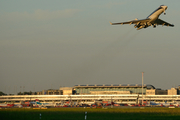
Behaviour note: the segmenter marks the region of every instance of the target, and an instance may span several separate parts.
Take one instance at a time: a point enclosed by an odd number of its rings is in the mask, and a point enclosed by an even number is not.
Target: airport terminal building
[[[114,84],[110,85],[75,85],[74,87],[76,91],[76,94],[78,95],[93,94],[97,94],[95,95],[100,94],[142,94],[142,85],[140,84],[121,84],[115,85],[117,84]],[[155,88],[153,85],[143,85],[143,92],[144,96],[146,94],[146,90],[156,89]]]
[[[58,90],[54,90],[50,89],[48,90],[44,90],[40,92],[36,95],[9,95],[0,96],[0,103],[5,103],[3,102],[10,103],[19,103],[22,101],[34,101],[37,99],[42,102],[60,103],[64,103],[68,101],[71,101],[75,103],[82,103],[80,104],[88,103],[92,103],[102,101],[112,101],[117,103],[136,104],[141,101],[143,100],[141,99],[148,101],[163,102],[167,101],[171,103],[178,102],[180,103],[180,94],[179,96],[180,87],[178,88],[172,88],[169,90],[163,90],[155,88],[153,85],[143,85],[143,89],[141,84],[114,84],[110,85],[76,85],[73,87],[62,87]],[[143,90],[143,95],[142,96],[142,92]]]
[[[73,87],[62,87],[58,89],[60,90],[52,90],[54,89],[45,90],[38,92],[37,91],[37,95],[92,95],[109,94],[142,94],[142,90],[143,92],[143,95],[177,95],[179,94],[179,90],[175,89],[167,90],[162,90],[158,88],[156,88],[152,85],[148,84],[149,85],[144,84],[142,89],[142,85],[140,84],[114,84],[108,85],[102,84],[104,85],[76,85]]]

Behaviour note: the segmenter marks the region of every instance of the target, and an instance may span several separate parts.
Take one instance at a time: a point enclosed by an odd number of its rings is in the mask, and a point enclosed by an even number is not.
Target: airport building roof
[[[107,87],[105,88],[109,87],[113,88],[111,87],[116,88],[141,88],[142,86],[142,84],[108,84],[98,85],[94,84],[96,85],[76,85],[73,87],[78,88],[95,88],[100,87],[98,88],[103,87]],[[156,88],[152,85],[147,85],[145,83],[143,87],[149,89],[147,88],[151,89],[155,89]]]

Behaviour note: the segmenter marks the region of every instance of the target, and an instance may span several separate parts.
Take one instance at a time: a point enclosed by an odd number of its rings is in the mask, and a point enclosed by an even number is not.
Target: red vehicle
[[[107,104],[104,106],[111,106],[111,104]]]
[[[92,107],[96,107],[95,103],[94,105],[93,103]]]
[[[171,104],[168,106],[173,107],[175,106]]]
[[[65,107],[69,107],[66,105],[62,106]]]
[[[24,107],[30,107],[30,102],[23,102],[20,104]]]
[[[118,104],[114,104],[114,106],[121,106]]]

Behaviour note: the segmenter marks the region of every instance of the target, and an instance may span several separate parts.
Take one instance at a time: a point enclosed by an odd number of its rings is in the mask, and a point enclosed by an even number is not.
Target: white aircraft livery
[[[168,7],[164,5],[162,5],[153,12],[145,19],[141,19],[141,20],[136,19],[131,21],[125,22],[116,23],[112,23],[110,22],[111,25],[115,25],[122,24],[120,25],[127,24],[131,24],[129,25],[134,24],[135,24],[134,27],[138,29],[137,30],[144,28],[146,28],[150,26],[153,26],[154,28],[158,25],[175,27],[173,26],[175,25],[166,22],[160,19],[159,20],[159,16],[164,12],[164,16],[166,14],[165,11]]]

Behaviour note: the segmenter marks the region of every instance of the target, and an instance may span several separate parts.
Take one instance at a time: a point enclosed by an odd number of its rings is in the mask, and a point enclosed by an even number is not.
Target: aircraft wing
[[[162,25],[174,27],[174,25],[166,22],[160,19],[156,19],[158,20],[154,21],[158,24],[156,25]]]
[[[115,25],[122,24],[120,25],[127,24],[132,24],[143,23],[147,23],[150,19],[148,17],[147,19],[135,20],[130,21],[126,22],[114,23],[112,23],[110,22],[111,25]]]

